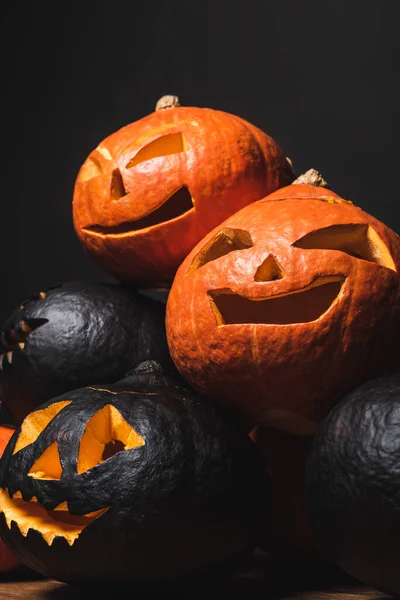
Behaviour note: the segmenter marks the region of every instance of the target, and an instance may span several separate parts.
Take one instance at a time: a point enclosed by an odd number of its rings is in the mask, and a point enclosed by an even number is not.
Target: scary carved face
[[[396,331],[400,332],[400,239],[393,231],[367,213],[329,191],[307,186],[293,185],[243,209],[225,221],[196,246],[178,270],[167,303],[167,337],[172,357],[178,369],[193,387],[203,394],[212,396],[248,415],[252,423],[264,423],[293,433],[313,433],[319,421],[344,392],[365,378],[392,368],[398,359]]]
[[[213,405],[207,406],[179,382],[161,374],[160,364],[154,372],[154,360],[140,364],[133,375],[114,385],[82,388],[51,400],[27,416],[10,441],[0,462],[0,535],[7,545],[30,567],[49,577],[68,582],[89,582],[176,578],[219,567],[254,549],[255,524],[266,507],[268,481],[254,445],[247,434]],[[224,471],[227,462],[232,466]]]
[[[129,282],[170,283],[180,263],[197,242],[216,225],[243,206],[290,182],[293,175],[284,156],[274,140],[257,128],[239,118],[220,111],[189,107],[177,107],[154,113],[121,129],[104,140],[89,156],[80,169],[76,182],[73,201],[73,216],[75,229],[84,247],[99,263],[103,268],[118,279]]]
[[[10,469],[15,469],[16,478],[11,487],[0,490],[0,506],[8,527],[14,522],[25,537],[31,529],[40,532],[47,544],[51,546],[56,536],[62,537],[71,545],[91,522],[109,509],[112,504],[112,495],[103,488],[101,494],[97,494],[95,486],[91,489],[90,477],[86,474],[91,469],[93,480],[101,477],[100,471],[112,467],[107,461],[118,452],[127,451],[144,445],[144,440],[126,421],[118,410],[111,404],[106,404],[91,416],[86,424],[81,420],[80,426],[74,427],[75,431],[63,436],[59,434],[60,426],[56,416],[72,402],[65,399],[33,412],[24,421],[10,457]],[[65,483],[68,478],[75,479],[74,485],[66,487]],[[80,442],[75,446],[73,440],[80,436]],[[61,418],[68,419],[68,414],[64,413]],[[80,489],[83,484],[86,491]],[[87,506],[83,510],[82,503]]]

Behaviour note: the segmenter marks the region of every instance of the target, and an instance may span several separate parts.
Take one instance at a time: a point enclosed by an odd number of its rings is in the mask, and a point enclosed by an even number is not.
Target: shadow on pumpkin
[[[44,591],[43,596],[46,600],[86,600],[98,597],[109,589],[110,596],[122,598],[131,596],[133,586],[136,595],[156,598],[160,594],[172,596],[178,598],[202,599],[207,596],[224,598],[228,597],[233,600],[252,599],[277,600],[281,598],[297,597],[304,592],[309,592],[308,598],[323,599],[325,594],[345,592],[357,594],[365,591],[361,584],[336,567],[316,568],[300,566],[288,570],[285,564],[272,562],[270,556],[262,552],[257,552],[236,574],[198,580],[168,584],[164,583],[156,584],[135,582],[119,586],[114,584],[106,585],[71,585],[61,584],[57,587]],[[375,600],[391,598],[385,595],[377,593]]]

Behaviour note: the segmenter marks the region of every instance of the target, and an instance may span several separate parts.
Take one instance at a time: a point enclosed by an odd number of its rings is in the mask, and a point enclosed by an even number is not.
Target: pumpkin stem
[[[154,111],[158,111],[175,107],[180,106],[179,98],[177,96],[171,95],[165,95],[158,100]]]
[[[297,178],[292,184],[307,184],[319,187],[324,187],[328,189],[329,185],[319,172],[314,169],[310,169],[304,173]]]

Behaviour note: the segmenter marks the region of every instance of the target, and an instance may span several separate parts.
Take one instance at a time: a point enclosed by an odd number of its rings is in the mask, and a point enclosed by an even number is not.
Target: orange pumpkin
[[[15,555],[11,551],[5,543],[0,539],[0,573],[4,573],[9,571],[15,567],[22,565],[21,559]],[[0,425],[0,459],[9,440],[12,436],[16,428],[16,426]]]
[[[77,176],[73,197],[73,221],[76,232],[84,248],[106,271],[117,279],[129,283],[138,283],[146,287],[169,286],[178,266],[197,242],[216,225],[241,208],[293,180],[293,173],[290,164],[275,141],[261,130],[237,116],[221,111],[204,108],[167,105],[149,115],[120,129],[103,140],[84,162]]]
[[[329,190],[306,184],[294,184],[240,210],[207,235],[191,252],[179,268],[169,294],[166,315],[167,338],[172,358],[181,374],[201,394],[217,398],[246,415],[250,424],[266,424],[291,433],[314,434],[318,424],[341,397],[366,379],[395,370],[399,363],[400,305],[400,237],[381,221]]]

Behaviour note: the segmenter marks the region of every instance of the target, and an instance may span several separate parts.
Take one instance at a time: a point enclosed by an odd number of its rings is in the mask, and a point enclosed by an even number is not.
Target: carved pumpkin
[[[220,407],[203,401],[177,381],[162,374],[159,363],[145,362],[129,377],[113,385],[93,386],[76,390],[51,400],[27,416],[6,451],[0,470],[0,532],[7,544],[33,569],[47,576],[66,582],[120,582],[131,579],[151,582],[190,578],[231,568],[249,555],[255,548],[258,526],[267,502],[268,488],[267,473],[254,444],[243,427]]]
[[[73,196],[73,219],[75,230],[84,248],[106,271],[119,280],[148,287],[169,286],[178,266],[197,242],[216,225],[244,206],[291,182],[293,178],[291,166],[274,140],[258,128],[237,116],[221,111],[204,108],[163,105],[165,110],[157,110],[145,117],[124,127],[107,137],[91,152],[78,173]]]
[[[174,369],[169,353],[165,333],[165,303],[124,288],[120,285],[80,281],[73,281],[53,286],[23,302],[9,317],[2,326],[0,341],[0,386],[2,403],[18,425],[30,411],[43,402],[66,391],[92,383],[111,382],[119,379],[141,361],[151,358],[160,360],[166,368]]]
[[[314,434],[317,425],[339,398],[367,378],[395,370],[399,363],[398,339],[400,331],[400,237],[383,223],[350,202],[342,199],[331,191],[313,186],[296,184],[287,187],[239,211],[207,235],[190,253],[178,270],[167,301],[166,326],[170,353],[178,369],[191,386],[204,395],[213,397],[246,415],[251,424],[266,424],[291,433]]]
[[[400,371],[368,380],[347,394],[332,410],[320,426],[312,444],[305,470],[305,483],[308,509],[313,527],[323,546],[332,556],[336,564],[354,578],[365,584],[396,598],[400,597],[400,415]]]
[[[3,541],[0,537],[0,573],[5,573],[22,564],[21,559],[14,554]],[[15,426],[0,425],[0,460],[6,446],[13,434],[15,430]]]

